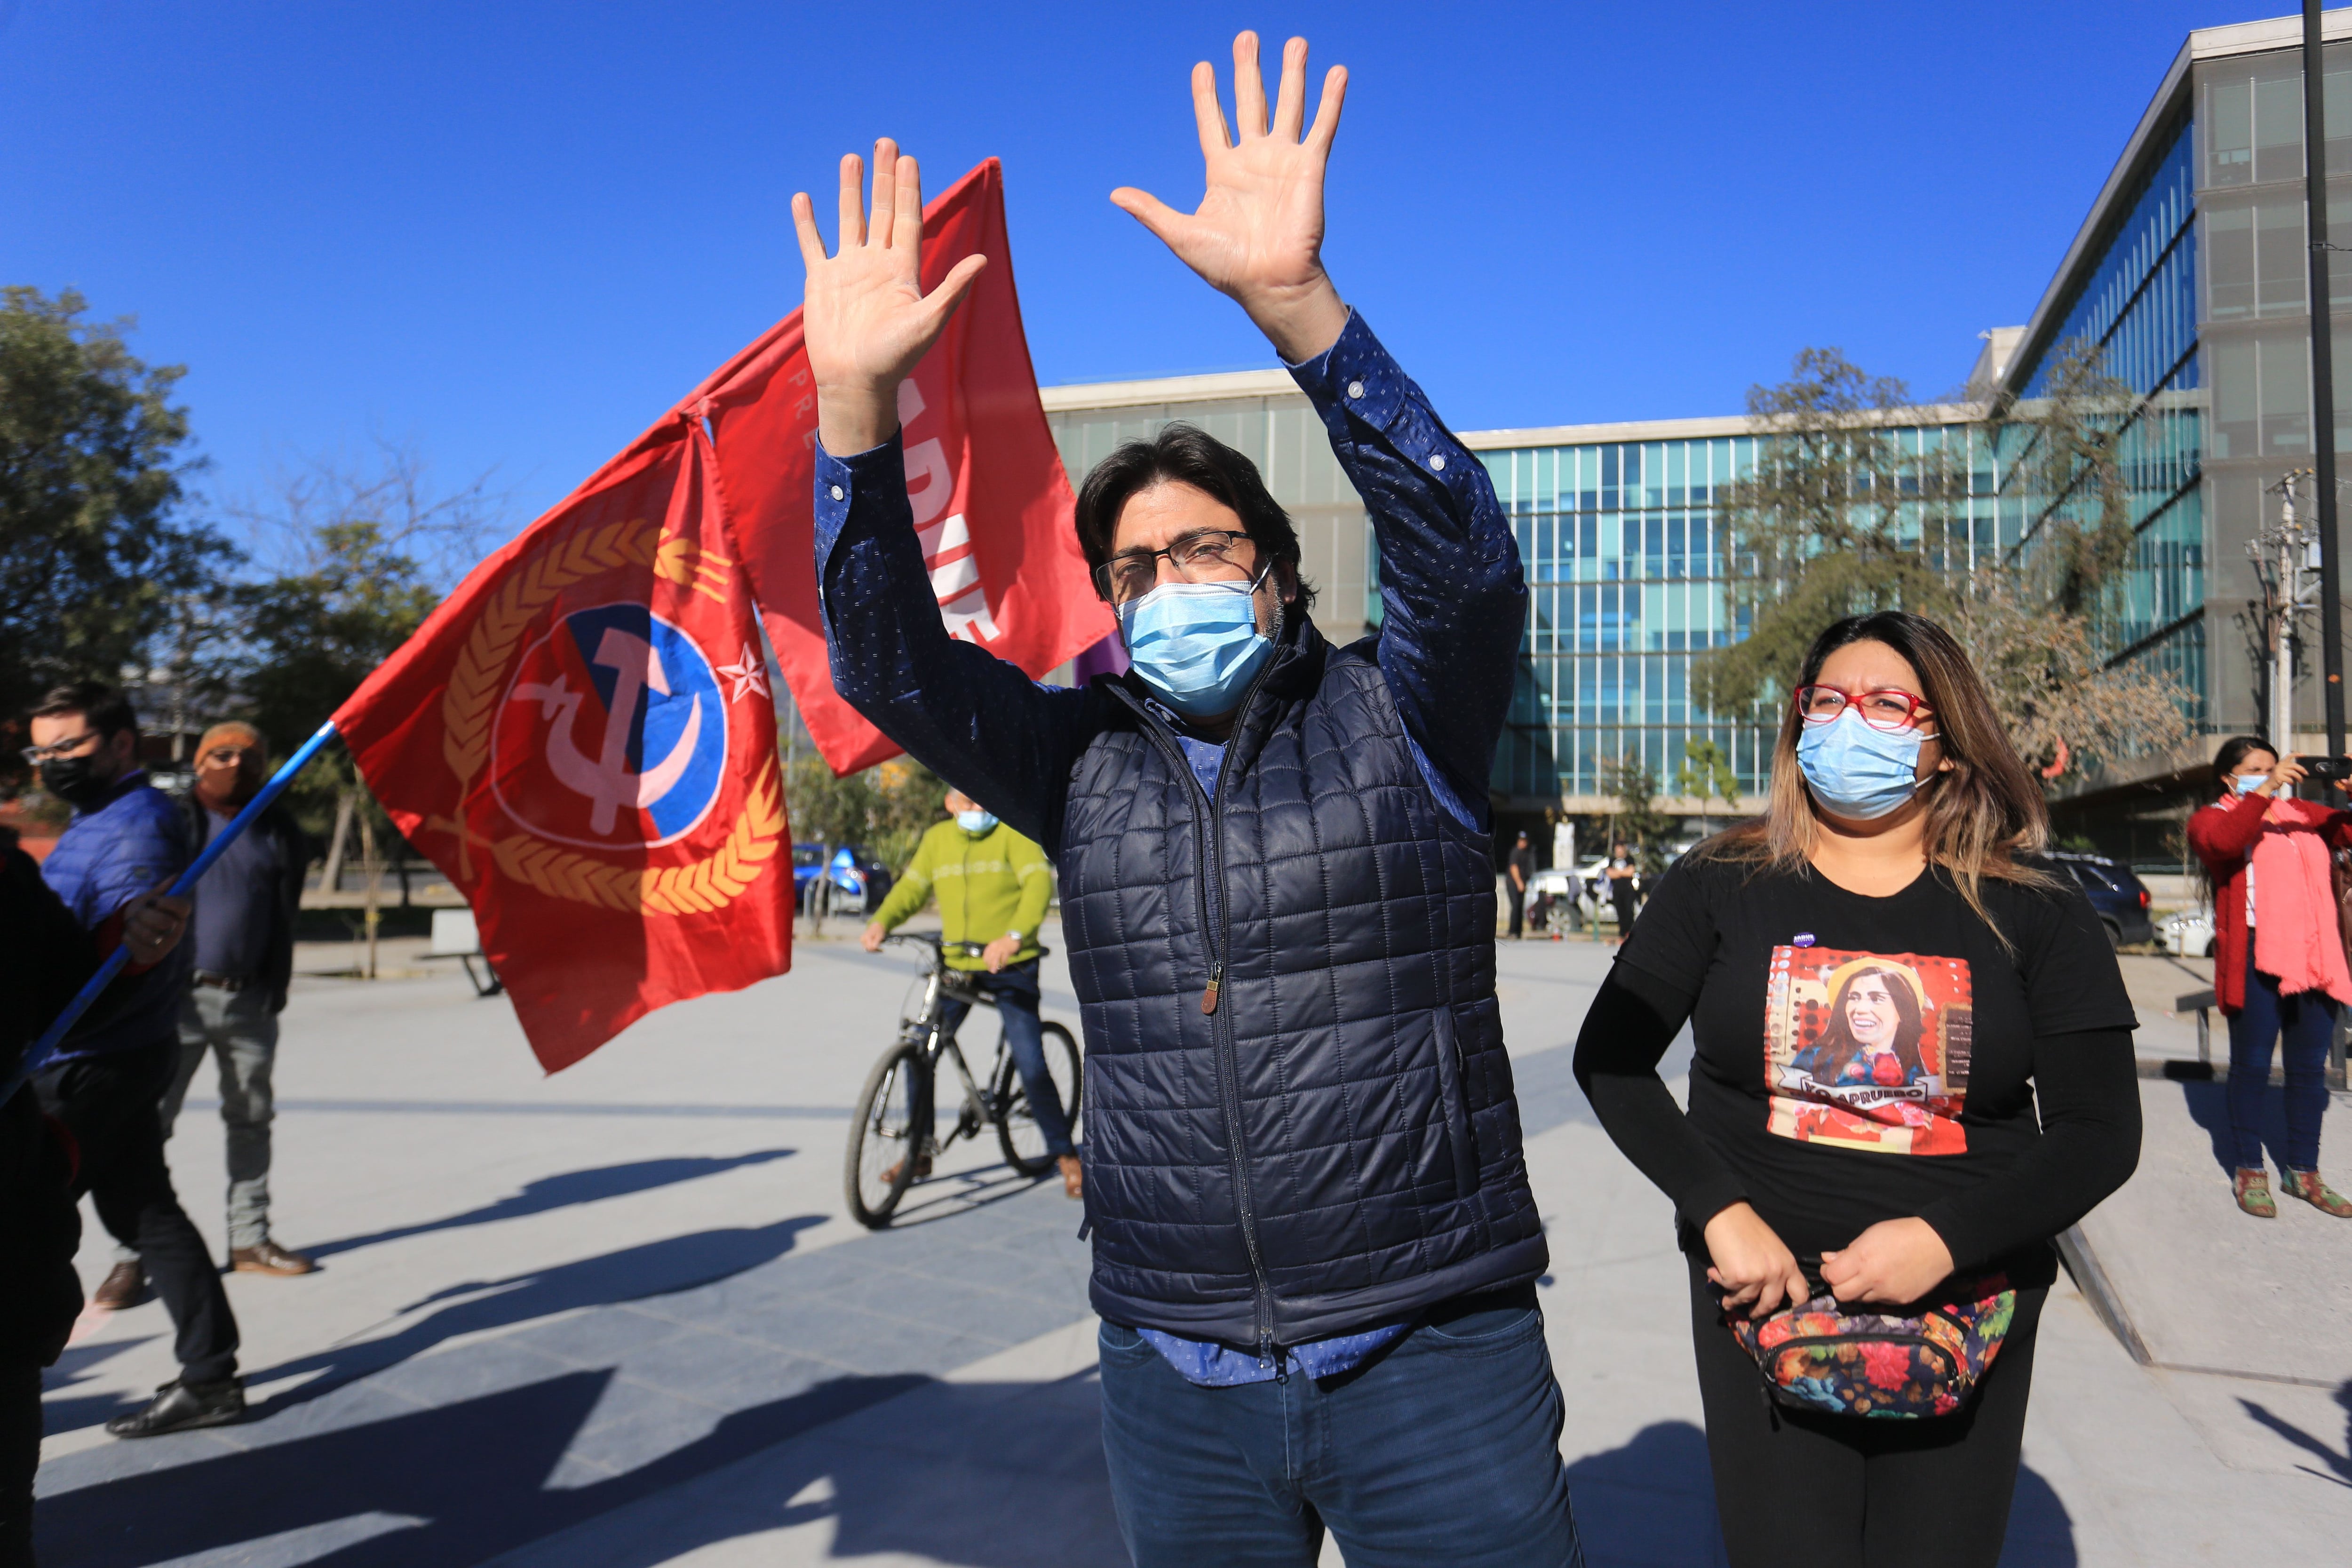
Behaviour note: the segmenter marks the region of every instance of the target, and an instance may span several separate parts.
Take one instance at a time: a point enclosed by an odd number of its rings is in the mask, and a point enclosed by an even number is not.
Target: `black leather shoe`
[[[232,1379],[218,1383],[194,1385],[178,1380],[160,1386],[155,1398],[145,1407],[107,1422],[106,1429],[110,1435],[126,1438],[151,1436],[183,1430],[222,1426],[241,1422],[247,1412],[242,1382]]]

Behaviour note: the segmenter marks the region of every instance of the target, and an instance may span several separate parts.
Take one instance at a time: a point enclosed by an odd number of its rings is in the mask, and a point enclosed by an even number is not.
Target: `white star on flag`
[[[740,700],[749,689],[763,697],[770,697],[770,689],[765,676],[764,662],[756,649],[746,642],[737,664],[718,666],[716,673],[734,681],[730,701]]]

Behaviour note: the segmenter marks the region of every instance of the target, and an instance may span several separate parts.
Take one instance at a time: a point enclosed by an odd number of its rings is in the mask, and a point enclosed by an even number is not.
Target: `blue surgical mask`
[[[962,830],[975,837],[982,837],[992,831],[999,822],[999,817],[983,810],[974,809],[956,813],[955,820]]]
[[[1916,787],[1916,766],[1923,739],[1916,726],[1896,731],[1884,731],[1869,725],[1850,707],[1832,722],[1803,725],[1797,748],[1800,768],[1820,805],[1837,816],[1856,820],[1873,820],[1895,811],[1910,799]]]
[[[1165,584],[1119,607],[1120,624],[1133,668],[1164,703],[1187,719],[1208,720],[1232,713],[1241,703],[1252,680],[1274,650],[1272,640],[1258,629],[1254,589],[1264,574],[1253,581]]]
[[[2241,774],[2235,776],[2233,785],[2236,795],[2243,795],[2254,793],[2269,782],[2270,774],[2266,773]]]

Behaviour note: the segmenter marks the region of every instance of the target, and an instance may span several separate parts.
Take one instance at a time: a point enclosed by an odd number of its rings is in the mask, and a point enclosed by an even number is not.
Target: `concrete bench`
[[[496,994],[502,990],[502,984],[480,950],[476,918],[470,910],[445,910],[433,912],[429,947],[425,956],[431,958],[456,957],[461,962],[479,997]]]
[[[2211,1065],[2210,1033],[2210,1012],[2217,1005],[2217,994],[2212,988],[2186,994],[2178,996],[2174,1005],[2174,1013],[2195,1012],[2197,1019],[2199,1061],[2210,1071]]]

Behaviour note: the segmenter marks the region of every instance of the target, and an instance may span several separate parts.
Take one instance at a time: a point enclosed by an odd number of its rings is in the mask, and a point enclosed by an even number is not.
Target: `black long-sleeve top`
[[[1935,1227],[1961,1271],[2005,1268],[2021,1284],[2049,1277],[2048,1241],[2122,1184],[2136,1165],[2140,1128],[2131,1011],[2109,943],[2078,889],[1986,881],[1983,893],[2008,946],[1937,870],[1884,900],[1847,892],[1809,870],[1794,875],[1688,858],[1663,879],[1587,1016],[1574,1058],[1577,1076],[1612,1140],[1675,1202],[1688,1244],[1723,1207],[1746,1200],[1803,1259],[1846,1245],[1873,1222],[1916,1215]],[[1696,1038],[1687,1115],[1658,1076],[1657,1063],[1685,1021]]]

